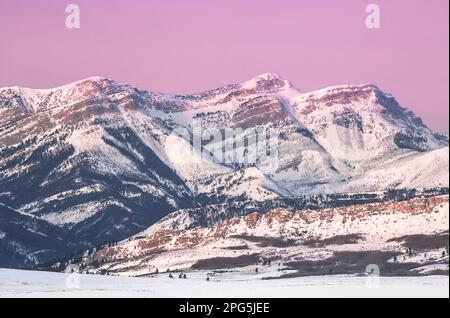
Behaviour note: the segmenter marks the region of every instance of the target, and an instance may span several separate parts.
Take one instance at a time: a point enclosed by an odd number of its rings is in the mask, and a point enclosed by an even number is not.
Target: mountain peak
[[[0,105],[3,103],[11,103],[11,101],[25,108],[30,112],[34,112],[40,109],[41,107],[50,108],[91,98],[95,96],[108,95],[127,89],[129,86],[119,84],[111,79],[99,76],[94,76],[79,80],[51,88],[32,88],[16,86],[0,88]]]
[[[101,76],[97,75],[92,76],[87,78],[85,78],[80,81],[101,81],[108,80],[108,78]]]
[[[241,88],[248,90],[265,91],[269,92],[272,91],[277,91],[292,87],[292,84],[288,81],[282,79],[274,73],[268,72],[270,73],[264,73],[257,76],[241,84]]]
[[[255,81],[255,79],[260,80],[272,80],[277,79],[281,80],[281,78],[276,74],[271,72],[267,72],[259,75],[253,78]]]
[[[73,87],[81,87],[86,85],[107,86],[116,85],[117,83],[113,80],[105,77],[99,76],[93,76],[79,80],[60,86],[54,89],[59,89]]]

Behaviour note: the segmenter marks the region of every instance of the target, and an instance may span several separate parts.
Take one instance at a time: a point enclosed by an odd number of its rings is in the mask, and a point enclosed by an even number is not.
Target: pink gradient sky
[[[17,85],[38,88],[52,87],[95,75],[104,76],[145,89],[169,93],[193,93],[232,83],[244,81],[260,73],[273,72],[290,81],[303,92],[339,84],[373,83],[395,96],[402,105],[411,108],[433,129],[448,132],[449,96],[449,31],[448,0],[203,0],[130,0],[126,1],[104,0],[0,0],[0,87]],[[381,30],[370,30],[365,27],[365,6],[369,3],[379,4],[381,9]],[[65,5],[75,3],[81,7],[81,30],[65,29]]]

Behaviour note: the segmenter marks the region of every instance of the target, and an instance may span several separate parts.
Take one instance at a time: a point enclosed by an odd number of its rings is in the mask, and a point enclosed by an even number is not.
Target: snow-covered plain
[[[278,298],[280,297],[297,298],[319,297],[323,298],[332,297],[354,297],[358,298],[375,297],[449,297],[449,276],[399,277],[369,277],[338,275],[266,280],[261,280],[259,275],[244,275],[237,273],[227,273],[214,275],[209,282],[205,280],[206,272],[196,272],[188,273],[188,279],[169,278],[166,274],[145,278],[136,278],[119,276],[79,275],[78,279],[72,274],[16,270],[10,269],[0,269],[0,297],[150,297],[156,298],[167,297],[182,298],[213,297],[241,297],[245,298],[260,297]]]

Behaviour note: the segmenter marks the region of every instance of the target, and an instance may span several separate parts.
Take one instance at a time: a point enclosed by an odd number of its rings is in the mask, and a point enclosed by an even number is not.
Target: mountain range
[[[431,131],[413,112],[399,105],[393,96],[372,85],[341,85],[303,93],[289,82],[272,73],[266,73],[247,81],[192,95],[170,95],[143,90],[102,77],[93,77],[52,89],[34,89],[18,87],[0,88],[0,267],[31,267],[135,236],[157,223],[171,218],[171,227],[213,227],[220,222],[257,212],[264,213],[278,207],[330,208],[340,204],[339,198],[347,200],[346,204],[375,202],[384,199],[389,191],[448,192],[448,137]],[[196,125],[205,131],[232,129],[245,132],[259,129],[276,130],[277,167],[271,167],[273,156],[262,156],[257,163],[244,164],[215,158],[196,160],[199,153],[234,142],[228,135],[221,140],[205,140],[193,151],[191,141],[175,133],[182,128],[194,137]]]

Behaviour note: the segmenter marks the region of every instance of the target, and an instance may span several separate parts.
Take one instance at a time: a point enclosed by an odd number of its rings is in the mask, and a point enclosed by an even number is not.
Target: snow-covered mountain
[[[61,231],[60,237],[71,244],[47,249],[55,251],[52,257],[68,254],[109,241],[121,240],[145,229],[167,215],[178,210],[203,211],[235,202],[251,203],[305,195],[371,192],[397,188],[448,188],[448,139],[431,131],[409,110],[400,106],[392,96],[371,85],[333,87],[303,94],[290,83],[269,72],[241,84],[234,84],[195,95],[166,95],[142,90],[101,77],[94,77],[52,89],[33,89],[17,87],[0,88],[0,199],[3,218],[19,219],[26,215],[40,224],[38,228],[49,228],[47,235]],[[204,153],[234,142],[234,138],[262,130],[273,130],[277,132],[275,148],[277,165],[273,167],[274,156],[263,153],[256,162],[245,164],[235,161],[225,153],[225,160],[219,160],[216,156],[202,157]],[[182,129],[192,139],[200,127],[201,131],[234,129],[235,134],[218,141],[214,139],[203,140],[194,150],[191,141],[178,133]],[[6,227],[1,229],[4,243],[13,238]],[[226,208],[221,210],[221,219],[236,215]],[[236,151],[246,152],[245,145],[236,145]],[[27,250],[27,239],[23,239],[22,249]],[[50,256],[35,261],[49,260]]]
[[[285,269],[315,269],[314,261],[321,270],[331,268],[335,270],[341,267],[342,273],[363,272],[365,266],[374,262],[385,270],[384,276],[394,269],[385,266],[392,266],[405,271],[420,271],[434,264],[448,272],[448,250],[442,254],[448,246],[448,227],[449,215],[448,196],[436,196],[428,198],[418,198],[397,202],[374,203],[313,210],[290,211],[280,208],[271,210],[266,213],[253,213],[246,216],[232,218],[208,227],[195,227],[187,229],[175,229],[166,222],[159,222],[148,229],[114,246],[105,247],[86,256],[83,261],[84,268],[96,272],[105,272],[130,275],[142,275],[173,270],[185,271],[194,269],[211,270],[235,269],[240,267],[259,266],[267,260],[282,264]],[[405,252],[409,247],[413,252]]]

